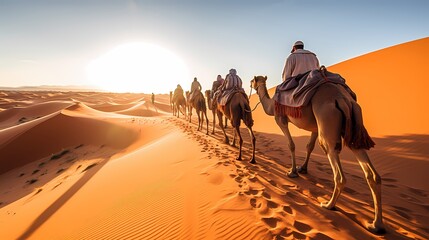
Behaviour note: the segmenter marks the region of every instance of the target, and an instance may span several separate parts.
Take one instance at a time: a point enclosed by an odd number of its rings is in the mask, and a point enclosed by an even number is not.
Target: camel
[[[270,97],[267,90],[266,83],[267,77],[259,76],[255,76],[251,83],[251,87],[255,89],[266,114],[274,117],[277,124],[281,129],[287,139],[292,161],[292,168],[288,175],[290,177],[298,177],[297,173],[295,159],[295,146],[288,128],[288,123],[290,122],[299,128],[307,130],[312,132],[309,143],[307,146],[307,159],[303,166],[306,170],[309,156],[314,147],[314,142],[318,138],[319,144],[329,159],[331,167],[333,171],[334,184],[334,189],[331,197],[329,201],[321,203],[321,207],[333,210],[339,196],[345,185],[346,181],[340,162],[339,154],[342,147],[342,137],[345,144],[352,150],[364,173],[371,192],[374,204],[374,219],[372,223],[367,223],[367,229],[372,232],[377,233],[383,233],[385,230],[382,218],[381,189],[381,178],[373,166],[365,149],[373,148],[374,144],[364,128],[361,109],[357,103],[343,87],[339,85],[331,83],[322,84],[316,91],[308,105],[302,107],[302,116],[299,118],[294,118],[287,116],[276,115],[275,110],[275,102]]]
[[[211,94],[211,90],[207,90],[206,89],[205,94],[207,101],[208,108],[212,111],[213,119],[213,127],[212,134],[215,134],[215,128],[216,120],[216,116],[219,116],[220,113],[219,121],[222,122],[222,120],[223,114],[217,108],[217,103],[216,101],[212,102]],[[227,119],[225,116],[224,121],[224,126],[226,129],[227,125]]]
[[[232,126],[234,130],[234,136],[232,145],[235,146],[236,136],[238,133],[239,141],[239,153],[236,160],[242,160],[242,150],[243,140],[240,132],[240,128],[241,120],[243,120],[244,124],[248,128],[252,143],[252,155],[249,163],[256,164],[255,155],[255,149],[256,139],[252,129],[253,123],[252,113],[249,104],[249,102],[245,94],[237,90],[232,96],[230,100],[223,106],[217,103],[217,109],[218,113],[219,125],[224,135],[225,139],[225,143],[229,144],[229,139],[226,134],[225,129],[222,123],[222,115],[225,115],[226,118],[229,119]]]
[[[198,118],[198,131],[203,129],[204,120],[204,116],[205,116],[206,124],[206,133],[208,136],[208,130],[209,132],[208,126],[207,109],[205,99],[203,95],[199,90],[194,93],[195,95],[192,100],[191,102],[190,98],[190,94],[187,90],[186,95],[186,96],[188,104],[189,116],[189,122],[191,122],[192,112],[192,108],[195,108]]]
[[[177,117],[178,119],[181,111],[184,116],[186,120],[186,100],[183,94],[184,93],[173,96],[172,100],[173,114],[175,117],[177,113]]]
[[[189,114],[191,107],[189,100],[190,100],[190,91],[186,91],[185,93],[186,103],[186,107]]]

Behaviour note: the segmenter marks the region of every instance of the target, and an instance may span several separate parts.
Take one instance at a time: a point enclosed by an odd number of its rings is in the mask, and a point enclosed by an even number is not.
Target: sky
[[[213,1],[181,0],[145,0],[139,1],[83,0],[0,0],[0,86],[7,87],[50,85],[62,86],[77,85],[102,87],[113,86],[120,91],[136,91],[166,93],[178,84],[188,91],[193,78],[197,77],[204,89],[209,89],[218,74],[225,76],[230,68],[235,68],[243,81],[244,88],[249,91],[250,80],[256,75],[268,75],[268,86],[274,86],[280,83],[284,63],[294,42],[301,39],[307,49],[317,54],[321,65],[329,66],[380,49],[429,36],[429,0],[365,0],[361,1],[335,0],[318,1],[314,0],[221,0]],[[180,61],[183,70],[180,74],[175,72],[170,59],[158,59],[153,63],[161,65],[145,69],[140,56],[135,56],[140,50],[127,49],[133,53],[111,54],[117,49],[130,43],[136,43],[159,47]],[[108,71],[117,69],[118,62],[130,65],[132,61],[139,62],[140,71],[149,71],[153,74],[127,81],[130,74],[120,77]],[[89,69],[107,56],[114,56],[113,64],[100,67],[104,73],[97,72],[91,75]],[[107,79],[104,83],[90,78],[95,74]],[[159,80],[153,75],[157,73],[164,78]],[[129,68],[121,70],[132,72]]]

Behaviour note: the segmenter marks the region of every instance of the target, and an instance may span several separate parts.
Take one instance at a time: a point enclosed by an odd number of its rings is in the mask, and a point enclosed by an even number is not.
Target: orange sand
[[[168,95],[157,95],[154,106],[150,101],[150,95],[138,94],[0,91],[0,128],[0,239],[275,239],[429,239],[429,185],[427,181],[429,132],[426,124],[428,114],[419,110],[425,108],[428,98],[425,92],[426,81],[417,78],[418,69],[428,62],[423,53],[413,62],[405,52],[428,51],[429,42],[427,38],[365,55],[328,68],[343,75],[358,95],[368,129],[377,144],[369,153],[373,163],[383,178],[383,212],[387,233],[379,236],[371,234],[362,226],[373,217],[372,200],[362,172],[350,151],[346,149],[340,154],[348,182],[337,204],[337,211],[328,211],[318,206],[320,202],[329,198],[333,188],[333,181],[330,166],[320,148],[316,146],[309,167],[309,174],[295,179],[288,179],[285,174],[291,164],[284,137],[272,118],[266,115],[260,106],[254,113],[257,147],[257,165],[251,165],[247,161],[250,157],[248,132],[243,129],[245,161],[234,161],[238,149],[225,144],[218,127],[214,135],[205,135],[203,130],[198,133],[195,113],[192,125],[171,115]],[[308,133],[294,128],[298,164],[303,162]],[[396,96],[402,88],[403,76],[414,76],[415,84],[406,87],[413,91],[402,94],[403,101]],[[397,64],[404,58],[405,67],[399,68]],[[251,100],[252,108],[258,100],[254,95]],[[376,73],[375,69],[383,69],[383,75]],[[389,83],[388,91],[379,91]]]

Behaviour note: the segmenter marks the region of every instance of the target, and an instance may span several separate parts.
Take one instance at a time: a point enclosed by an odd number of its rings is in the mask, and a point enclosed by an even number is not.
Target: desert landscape
[[[373,219],[374,212],[372,198],[363,173],[351,151],[345,147],[340,155],[347,182],[334,211],[321,208],[319,203],[330,199],[334,185],[331,167],[323,151],[316,145],[309,164],[309,172],[293,179],[286,176],[291,163],[284,136],[272,117],[266,115],[261,107],[256,107],[259,100],[255,93],[250,97],[256,137],[256,164],[249,164],[251,146],[247,130],[242,126],[244,140],[243,161],[235,160],[238,148],[223,143],[223,136],[218,126],[214,134],[198,131],[195,112],[190,123],[182,116],[173,116],[168,93],[157,94],[153,105],[150,94],[95,92],[0,90],[0,233],[0,239],[429,239],[429,187],[427,175],[429,171],[429,114],[426,106],[429,102],[427,78],[423,72],[429,61],[429,37],[372,52],[328,67],[330,71],[341,74],[358,96],[358,102],[362,108],[365,125],[376,144],[368,153],[373,164],[382,178],[382,205],[386,233],[377,235],[366,230],[365,224]],[[309,133],[291,126],[299,166],[304,160]],[[208,112],[210,130],[212,126],[212,112]],[[272,97],[276,88],[272,88],[268,90]],[[232,137],[232,130],[229,126],[226,131]],[[247,86],[250,79],[242,79]],[[268,81],[278,81],[268,76]]]

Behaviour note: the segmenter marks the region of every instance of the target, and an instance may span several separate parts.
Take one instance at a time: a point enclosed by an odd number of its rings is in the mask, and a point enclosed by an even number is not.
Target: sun
[[[87,78],[91,83],[104,90],[116,92],[167,93],[174,90],[179,83],[182,87],[192,81],[189,78],[189,72],[187,67],[183,60],[170,51],[157,45],[141,42],[122,44],[103,55],[91,61],[87,67]]]

